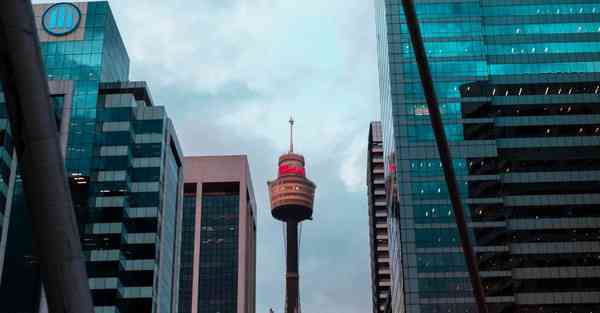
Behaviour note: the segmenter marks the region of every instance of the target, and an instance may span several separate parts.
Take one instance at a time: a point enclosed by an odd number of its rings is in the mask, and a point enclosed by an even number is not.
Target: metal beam
[[[480,278],[476,256],[468,235],[468,228],[465,220],[464,211],[453,166],[451,162],[452,158],[448,143],[443,126],[443,124],[428,60],[421,33],[419,23],[414,4],[412,0],[402,0],[404,12],[418,68],[431,122],[434,132],[441,163],[442,163],[444,174],[460,237],[462,248],[466,261],[473,290],[473,293],[477,303],[479,313],[488,313],[487,309],[484,290]]]
[[[40,261],[40,271],[47,297],[49,313],[93,313],[93,307],[75,214],[67,181],[56,124],[52,117],[52,107],[35,24],[32,6],[29,0],[0,0],[0,76],[7,103],[7,107],[22,177],[27,208],[31,211],[35,252]]]

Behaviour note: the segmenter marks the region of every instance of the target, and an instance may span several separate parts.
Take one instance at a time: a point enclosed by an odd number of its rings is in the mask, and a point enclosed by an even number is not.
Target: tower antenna
[[[289,119],[290,127],[290,145],[289,152],[292,153],[293,151],[293,126],[295,121],[294,120],[292,116],[290,116],[290,121]]]

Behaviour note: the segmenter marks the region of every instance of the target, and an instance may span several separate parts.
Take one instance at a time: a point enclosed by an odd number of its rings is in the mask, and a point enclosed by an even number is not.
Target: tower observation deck
[[[305,161],[302,155],[294,153],[293,148],[293,130],[294,120],[290,118],[290,147],[289,152],[280,156],[279,161],[278,178],[268,182],[271,204],[271,213],[274,218],[286,223],[286,284],[285,313],[300,313],[299,296],[298,246],[298,224],[307,219],[312,219],[314,195],[316,186],[313,182],[306,178]]]

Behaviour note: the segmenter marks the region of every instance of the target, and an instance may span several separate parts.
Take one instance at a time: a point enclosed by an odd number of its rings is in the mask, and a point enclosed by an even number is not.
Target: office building
[[[184,158],[184,173],[183,226],[181,246],[179,300],[179,313],[205,313],[209,312],[232,313],[255,313],[256,283],[256,205],[248,161],[245,155],[237,156],[197,156]]]
[[[595,133],[595,111],[588,109],[597,99],[594,82],[600,79],[600,4],[592,1],[417,1],[416,6],[445,125],[477,255],[490,312],[594,312],[599,310],[600,297],[598,287],[589,281],[597,275],[599,239],[596,232],[600,225],[593,212],[585,212],[582,207],[597,205],[597,195],[591,182],[598,159],[592,146],[599,138]],[[475,312],[475,305],[454,222],[452,211],[406,26],[400,0],[376,0],[382,122],[386,175],[397,195],[389,196],[392,312]]]
[[[372,290],[372,299],[373,313],[377,313],[384,312],[386,304],[389,300],[390,286],[391,282],[390,277],[388,237],[388,215],[386,194],[384,173],[383,142],[380,122],[371,122],[369,131],[367,157],[367,176],[368,198],[369,232],[371,278]]]
[[[87,264],[88,276],[96,313],[155,312],[172,312],[177,298],[177,242],[183,181],[182,170],[182,155],[172,123],[161,106],[155,106],[146,83],[128,81],[129,59],[108,3],[104,1],[33,5],[37,26],[61,143]],[[14,178],[7,189],[12,202],[3,243],[6,247],[0,286],[0,312],[37,312],[44,299],[32,241],[30,221],[22,193],[21,180],[14,171],[9,174]],[[1,116],[5,134],[9,134],[5,105],[1,103]],[[5,148],[3,161],[8,164],[11,149]]]

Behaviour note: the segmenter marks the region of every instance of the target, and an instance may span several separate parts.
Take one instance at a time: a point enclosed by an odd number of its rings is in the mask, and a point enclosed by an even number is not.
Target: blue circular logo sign
[[[61,36],[66,35],[76,30],[79,25],[81,17],[81,13],[78,7],[70,3],[57,3],[46,10],[42,17],[42,23],[44,30],[50,34],[57,36]]]

